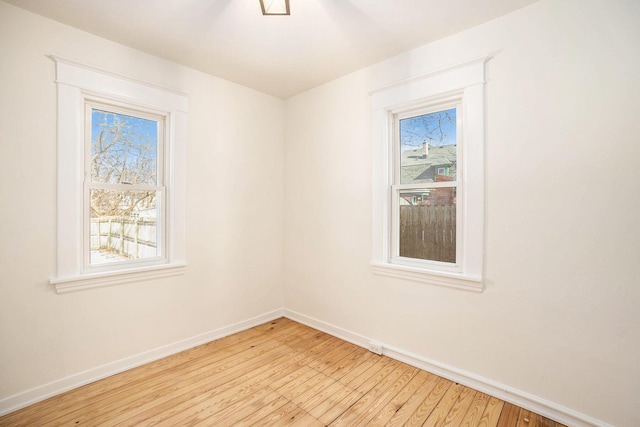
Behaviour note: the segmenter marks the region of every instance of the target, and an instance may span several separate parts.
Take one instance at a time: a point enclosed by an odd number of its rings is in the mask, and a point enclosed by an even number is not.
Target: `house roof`
[[[406,150],[401,153],[401,183],[413,183],[432,182],[436,181],[437,167],[449,167],[448,176],[455,176],[457,163],[457,145],[445,145],[443,146],[428,146],[428,150],[421,148],[413,150]]]

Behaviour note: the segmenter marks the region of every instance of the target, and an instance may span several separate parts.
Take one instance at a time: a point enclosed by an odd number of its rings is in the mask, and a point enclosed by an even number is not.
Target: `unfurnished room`
[[[0,426],[239,426],[638,427],[640,421],[640,0],[0,0]]]

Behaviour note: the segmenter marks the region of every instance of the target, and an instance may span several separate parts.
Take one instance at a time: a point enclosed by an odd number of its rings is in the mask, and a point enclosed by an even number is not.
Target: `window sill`
[[[86,274],[61,278],[52,278],[49,283],[55,287],[57,293],[65,293],[94,288],[110,286],[139,281],[181,275],[186,271],[186,263],[175,263],[173,264],[165,264],[147,267],[141,267],[124,270],[107,272]]]
[[[371,265],[374,274],[408,280],[440,286],[455,288],[479,293],[484,290],[482,278],[456,273],[448,273],[394,264],[376,261],[372,261]]]

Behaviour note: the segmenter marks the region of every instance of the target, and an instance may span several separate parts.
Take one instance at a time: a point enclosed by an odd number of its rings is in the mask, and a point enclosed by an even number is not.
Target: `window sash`
[[[83,252],[82,273],[90,273],[116,271],[125,268],[142,267],[151,266],[167,262],[168,233],[167,226],[167,203],[165,183],[166,179],[164,171],[169,169],[165,163],[167,159],[164,153],[166,140],[169,132],[168,117],[164,114],[133,104],[104,99],[96,96],[88,95],[84,98],[85,111],[84,118],[84,152],[83,215]],[[98,264],[91,264],[91,189],[100,189],[116,191],[155,191],[159,194],[156,203],[157,216],[156,221],[156,256],[139,259],[134,259]],[[157,123],[156,160],[156,185],[148,184],[129,184],[93,182],[92,177],[91,149],[92,143],[92,113],[94,109],[153,121]]]
[[[125,267],[129,268],[150,266],[165,263],[167,259],[167,255],[166,251],[168,239],[166,229],[166,189],[162,187],[156,189],[157,194],[156,205],[157,214],[156,221],[156,256],[137,259],[132,259],[99,264],[91,264],[91,209],[90,202],[92,189],[104,189],[105,185],[95,186],[91,184],[86,184],[84,188],[84,210],[83,215],[84,219],[83,248],[83,273],[89,273],[102,272],[119,270]],[[123,191],[149,191],[146,189],[139,189],[126,185],[124,186],[120,185],[118,189],[110,188],[110,190]]]
[[[463,173],[464,169],[463,158],[462,99],[460,94],[435,101],[416,105],[400,110],[392,110],[388,112],[390,118],[392,134],[390,147],[392,151],[390,168],[392,172],[392,181],[389,194],[390,219],[389,258],[390,263],[412,267],[459,273],[463,271],[464,260],[463,235],[463,197],[458,197],[463,194]],[[453,263],[400,256],[400,194],[407,190],[429,190],[438,188],[455,188],[458,196],[456,200],[456,262]],[[401,171],[402,165],[400,131],[400,121],[405,119],[446,110],[456,108],[456,181],[432,182],[409,184],[401,184]]]
[[[165,263],[167,258],[166,251],[167,238],[165,217],[163,213],[166,207],[166,190],[163,188],[157,190],[156,209],[157,210],[155,239],[156,247],[156,256],[144,257],[144,258],[113,261],[106,263],[91,263],[91,209],[90,204],[91,190],[96,187],[88,185],[85,188],[86,208],[84,226],[85,231],[83,244],[84,250],[83,257],[84,273],[93,273],[118,270],[124,267],[130,268],[135,267],[145,267]],[[121,191],[137,191],[127,186],[124,188],[120,188]]]
[[[462,209],[459,203],[460,197],[457,198],[456,214],[456,261],[455,263],[400,256],[400,194],[407,189],[402,186],[394,186],[391,192],[391,220],[390,257],[389,261],[393,264],[404,265],[420,268],[435,269],[448,272],[461,272],[463,264],[462,230],[463,226],[462,221]],[[436,188],[454,188],[459,196],[460,186],[454,183],[453,185],[441,186],[423,186],[417,187],[413,184],[409,190],[428,190]]]
[[[165,142],[168,138],[169,130],[169,119],[166,113],[129,103],[119,102],[115,100],[105,99],[95,95],[89,94],[85,94],[84,98],[85,110],[85,156],[84,160],[85,172],[85,181],[91,181],[91,154],[92,120],[92,110],[96,109],[109,112],[153,121],[157,123],[156,159],[156,186],[163,186],[166,181],[165,172],[168,168],[165,157]],[[94,181],[94,185],[99,183]]]
[[[85,185],[95,189],[115,190],[122,191],[130,190],[141,191],[159,191],[165,189],[165,186],[144,184],[121,184],[103,183],[85,182]]]

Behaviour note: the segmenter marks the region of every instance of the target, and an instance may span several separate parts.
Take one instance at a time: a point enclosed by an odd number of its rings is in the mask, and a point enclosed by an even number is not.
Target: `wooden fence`
[[[450,204],[440,205],[426,206],[404,205],[400,207],[400,239],[399,252],[400,256],[421,259],[446,262],[456,262],[456,204]]]
[[[155,219],[134,219],[115,217],[102,217],[91,219],[91,251],[97,250],[114,253],[126,258],[135,259],[154,257],[157,255],[157,225]]]

